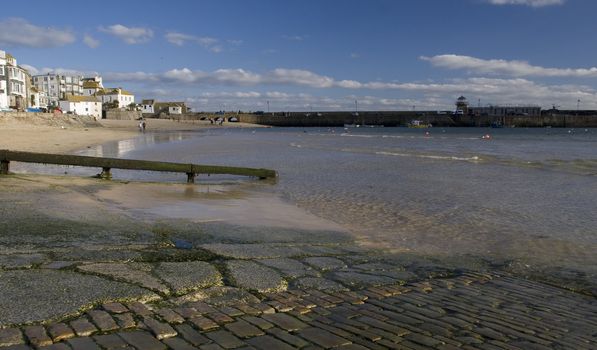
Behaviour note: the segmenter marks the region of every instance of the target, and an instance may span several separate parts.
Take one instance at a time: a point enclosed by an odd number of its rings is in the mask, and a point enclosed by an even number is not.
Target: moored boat
[[[411,120],[411,122],[407,124],[409,128],[428,128],[432,126],[430,123],[424,123],[423,121],[419,120]]]

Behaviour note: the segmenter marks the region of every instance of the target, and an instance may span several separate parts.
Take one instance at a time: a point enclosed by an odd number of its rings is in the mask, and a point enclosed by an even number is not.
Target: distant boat
[[[423,121],[419,120],[411,120],[411,121],[408,125],[409,128],[428,128],[432,126],[430,123],[424,123]]]
[[[344,124],[344,128],[377,128],[384,127],[384,125],[380,125],[364,124],[366,123],[360,124],[353,123],[351,124]]]

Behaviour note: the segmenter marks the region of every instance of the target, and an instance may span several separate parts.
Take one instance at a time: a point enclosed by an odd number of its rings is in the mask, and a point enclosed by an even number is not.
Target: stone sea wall
[[[105,119],[118,120],[136,120],[140,118],[141,118],[142,114],[140,111],[131,111],[111,110],[107,110],[105,113]]]
[[[414,119],[420,120],[438,127],[447,127],[451,126],[460,127],[486,127],[498,122],[507,127],[559,127],[580,128],[597,127],[597,115],[553,115],[531,116],[508,116],[504,117],[490,116],[458,116],[443,114],[432,114],[408,112],[361,112],[357,115],[345,112],[329,112],[327,113],[290,113],[286,115],[272,114],[263,115],[245,114],[236,115],[241,122],[284,127],[336,127],[354,123],[359,124],[382,125],[389,127],[396,126],[405,126]]]
[[[0,124],[7,125],[34,125],[57,126],[76,126],[87,127],[100,126],[100,124],[96,121],[94,117],[88,116],[82,116],[70,114],[56,113],[26,112],[0,112]]]

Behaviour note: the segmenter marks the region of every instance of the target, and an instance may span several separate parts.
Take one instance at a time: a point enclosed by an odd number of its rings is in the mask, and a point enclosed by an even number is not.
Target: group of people
[[[214,120],[213,118],[209,118],[210,124],[212,124],[223,125],[224,119],[225,118],[219,117],[218,118]]]

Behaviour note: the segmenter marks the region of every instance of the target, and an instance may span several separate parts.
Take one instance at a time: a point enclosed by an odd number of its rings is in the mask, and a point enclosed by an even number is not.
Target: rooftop
[[[106,88],[100,90],[95,94],[100,95],[112,95],[117,94],[134,96],[133,95],[132,93],[122,89],[123,88]]]
[[[94,88],[98,89],[102,87],[100,85],[98,82],[94,81],[90,81],[86,80],[87,81],[83,81],[83,88],[88,89]]]
[[[65,101],[74,102],[100,102],[98,98],[94,96],[76,96],[68,94],[67,94],[65,98]]]

